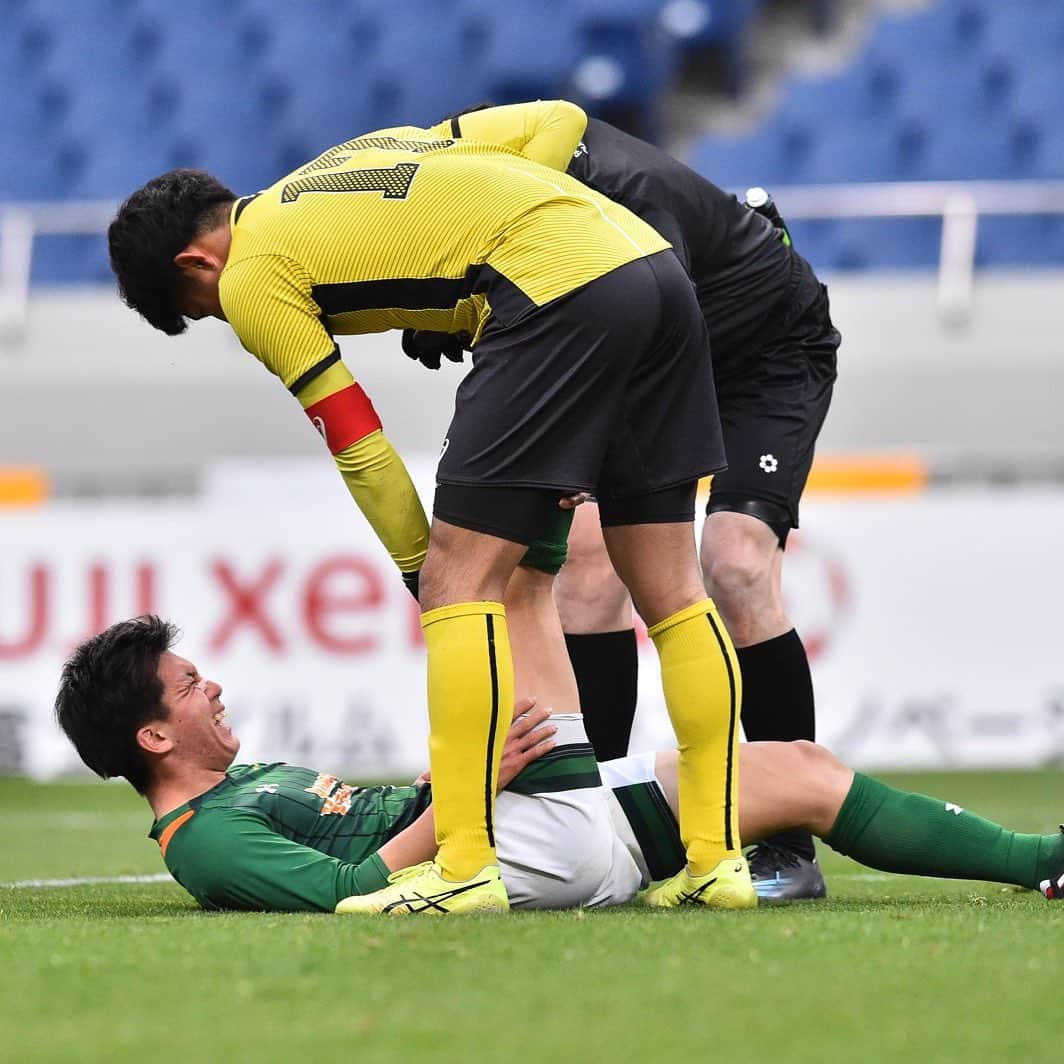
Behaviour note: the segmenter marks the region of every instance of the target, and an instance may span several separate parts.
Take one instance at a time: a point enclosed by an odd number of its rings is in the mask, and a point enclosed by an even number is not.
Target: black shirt
[[[789,318],[802,308],[790,305],[793,297],[811,303],[818,286],[801,281],[816,280],[807,264],[785,244],[769,221],[668,154],[601,121],[590,118],[583,141],[568,168],[569,174],[637,214],[669,240],[694,282],[708,328],[711,352],[717,374],[757,346],[761,335],[777,324],[782,314]]]

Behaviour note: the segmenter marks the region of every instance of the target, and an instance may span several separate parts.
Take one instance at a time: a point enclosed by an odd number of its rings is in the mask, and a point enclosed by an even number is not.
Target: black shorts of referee
[[[799,526],[799,503],[812,465],[816,442],[828,411],[837,374],[837,352],[841,339],[831,320],[827,289],[801,257],[796,255],[789,292],[769,312],[759,333],[740,348],[714,350],[718,404],[729,468],[713,477],[706,513],[739,512],[756,517],[773,529],[782,548],[791,529]]]
[[[546,305],[526,311],[514,320],[491,317],[474,351],[472,369],[459,386],[454,414],[438,467],[434,515],[442,521],[518,543],[530,544],[548,528],[562,495],[587,490],[597,495],[603,526],[693,520],[695,485],[699,477],[724,468],[725,459],[704,319],[687,273],[671,250],[635,260]]]

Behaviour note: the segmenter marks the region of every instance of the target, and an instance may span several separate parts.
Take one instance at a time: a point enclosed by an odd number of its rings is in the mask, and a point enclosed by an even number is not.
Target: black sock
[[[604,761],[622,757],[627,754],[636,709],[638,670],[636,639],[634,629],[613,632],[571,635],[566,633],[565,640],[576,678],[585,727],[597,760]]]
[[[741,718],[745,735],[749,741],[792,741],[798,739],[815,740],[815,713],[812,681],[805,649],[796,631],[792,629],[778,637],[737,650],[743,685]],[[815,853],[812,837],[803,831],[786,831],[774,836],[769,840],[794,850],[811,860]]]

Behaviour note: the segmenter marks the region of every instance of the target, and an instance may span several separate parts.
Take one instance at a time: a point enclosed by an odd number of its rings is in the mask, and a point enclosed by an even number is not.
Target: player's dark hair
[[[206,171],[192,169],[177,169],[156,177],[135,192],[123,203],[108,230],[110,261],[123,300],[156,328],[170,335],[178,335],[187,329],[187,322],[177,308],[176,296],[180,272],[173,260],[192,240],[219,223],[221,210],[235,201],[235,194]]]
[[[136,730],[151,720],[164,719],[168,714],[162,702],[163,686],[158,677],[159,658],[178,638],[178,628],[152,614],[117,623],[78,646],[63,667],[55,705],[56,719],[87,766],[103,778],[123,776],[143,795],[149,781],[149,762],[136,740]]]

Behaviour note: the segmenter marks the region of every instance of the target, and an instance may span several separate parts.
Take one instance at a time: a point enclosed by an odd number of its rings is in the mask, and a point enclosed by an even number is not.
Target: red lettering
[[[157,571],[154,563],[140,563],[135,570],[135,588],[136,614],[141,615],[157,612]]]
[[[371,652],[377,647],[378,639],[373,632],[360,634],[339,632],[337,623],[342,615],[350,616],[379,609],[384,599],[384,588],[379,573],[371,564],[352,556],[340,556],[327,559],[314,568],[307,579],[303,602],[304,621],[311,639],[323,649],[334,653],[361,654]]]
[[[222,650],[230,641],[237,630],[244,626],[250,626],[257,632],[267,647],[273,650],[280,650],[284,647],[281,634],[265,611],[265,597],[281,574],[283,567],[279,560],[275,559],[270,561],[259,576],[248,581],[241,582],[226,561],[217,560],[211,563],[210,571],[228,598],[228,611],[210,637],[208,645],[212,651]]]
[[[39,648],[45,636],[48,626],[48,610],[50,594],[50,585],[49,574],[43,565],[38,564],[31,567],[28,574],[29,592],[28,608],[21,614],[27,618],[26,630],[20,638],[10,642],[0,641],[0,660],[11,660],[30,655]]]
[[[97,562],[90,566],[88,572],[88,619],[87,630],[84,638],[90,638],[107,627],[109,618],[109,572],[104,564]]]

